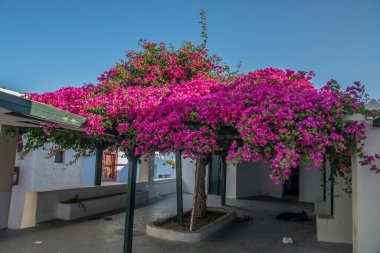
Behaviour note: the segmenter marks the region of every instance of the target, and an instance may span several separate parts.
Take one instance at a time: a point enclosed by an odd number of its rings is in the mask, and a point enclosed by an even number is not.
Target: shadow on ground
[[[352,245],[317,242],[315,218],[313,214],[313,205],[289,200],[279,200],[271,198],[262,197],[234,200],[227,200],[227,204],[236,209],[240,218],[233,225],[209,239],[200,243],[180,243],[164,241],[145,236],[145,224],[150,221],[175,214],[176,200],[174,193],[166,196],[153,198],[149,204],[137,207],[135,214],[135,222],[133,244],[134,252],[143,253],[206,253],[210,252],[225,253],[273,253],[352,253]],[[67,222],[63,221],[54,221],[38,225],[39,227],[22,230],[0,230],[0,253],[104,253],[109,252],[115,253],[122,252],[124,229],[124,212],[114,212],[99,216]],[[302,222],[292,222],[276,220],[276,215],[284,211],[297,212],[306,211],[310,216],[310,220]],[[208,196],[208,206],[219,206],[219,196]],[[190,209],[192,195],[184,194],[184,209]],[[282,238],[290,236],[296,241],[293,245],[282,244]],[[39,240],[42,244],[35,244]]]

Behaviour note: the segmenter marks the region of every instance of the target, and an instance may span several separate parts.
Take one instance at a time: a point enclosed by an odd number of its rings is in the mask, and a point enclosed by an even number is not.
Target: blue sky
[[[124,56],[124,50],[137,49],[137,41],[142,38],[156,42],[163,41],[178,46],[184,40],[201,43],[199,19],[199,10],[206,9],[209,39],[208,47],[212,53],[219,54],[230,66],[236,66],[241,60],[244,73],[260,68],[271,67],[299,70],[312,70],[316,72],[315,84],[318,88],[331,78],[337,79],[344,87],[357,80],[366,84],[368,93],[375,98],[380,98],[380,0],[220,0],[195,0],[190,1],[168,0],[135,1],[117,0],[33,0],[0,0],[0,86],[23,92],[43,92],[57,89],[64,86],[79,86],[85,82],[95,82],[97,77]]]

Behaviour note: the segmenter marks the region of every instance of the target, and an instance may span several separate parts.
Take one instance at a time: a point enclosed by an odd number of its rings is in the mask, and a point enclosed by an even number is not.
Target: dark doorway
[[[297,167],[296,169],[295,167],[290,175],[289,179],[285,182],[284,187],[284,196],[298,196],[299,194],[299,168]]]
[[[209,194],[216,195],[221,195],[221,175],[222,177],[221,169],[222,163],[221,156],[219,155],[212,155],[212,156],[209,169]]]

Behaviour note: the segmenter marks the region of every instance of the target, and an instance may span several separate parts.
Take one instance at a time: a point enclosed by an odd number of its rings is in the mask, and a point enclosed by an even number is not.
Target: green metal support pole
[[[102,166],[103,154],[105,147],[100,144],[98,144],[96,148],[96,164],[95,173],[94,184],[97,185],[101,185],[102,171]]]
[[[331,186],[330,184],[331,190],[330,188],[331,192],[330,205],[331,205],[330,214],[332,217],[334,214],[334,202],[335,194],[334,196],[335,179],[334,177],[331,177]]]
[[[326,201],[327,197],[326,198],[327,192],[327,178],[326,165],[326,161],[324,157],[323,166],[323,201]]]
[[[221,156],[222,161],[221,180],[221,206],[225,206],[226,204],[226,170],[227,166],[226,161],[227,153],[223,153]]]
[[[178,151],[176,154],[176,159],[175,157],[176,163],[176,185],[177,205],[177,223],[182,226],[183,226],[183,201],[182,182],[182,166],[181,151]]]
[[[129,166],[128,175],[127,193],[126,214],[125,221],[124,244],[124,248],[123,253],[132,253],[133,228],[134,213],[135,205],[136,180],[137,165],[138,161],[138,157],[132,155],[128,155]]]

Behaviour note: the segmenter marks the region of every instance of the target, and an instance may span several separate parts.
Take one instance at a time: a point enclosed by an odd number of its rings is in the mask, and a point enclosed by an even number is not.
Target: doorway
[[[221,195],[221,182],[222,173],[221,169],[222,167],[222,163],[221,156],[219,155],[212,155],[210,164],[209,169],[209,194],[216,195]]]
[[[283,192],[284,198],[288,197],[293,198],[297,198],[298,201],[299,191],[299,167],[296,168],[294,168],[291,173],[288,180],[284,183],[284,190]]]
[[[107,182],[109,182],[116,181],[117,175],[117,162],[118,156],[117,152],[104,152],[103,156],[102,167],[102,181]]]

